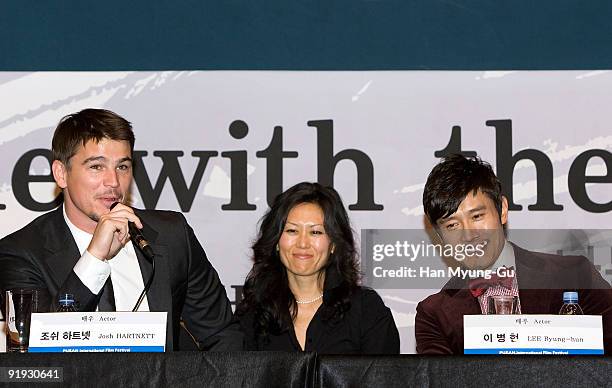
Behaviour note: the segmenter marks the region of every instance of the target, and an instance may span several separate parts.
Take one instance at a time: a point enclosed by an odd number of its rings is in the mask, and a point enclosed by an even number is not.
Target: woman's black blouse
[[[346,312],[341,320],[327,321],[322,320],[323,304],[316,312],[307,329],[304,351],[331,354],[398,354],[400,350],[399,334],[390,310],[375,291],[367,288],[358,288],[352,295],[350,299],[350,309]],[[267,341],[257,340],[253,327],[254,313],[250,312],[237,318],[245,335],[244,344],[244,350],[283,351],[302,351],[292,327],[278,334],[268,334]]]

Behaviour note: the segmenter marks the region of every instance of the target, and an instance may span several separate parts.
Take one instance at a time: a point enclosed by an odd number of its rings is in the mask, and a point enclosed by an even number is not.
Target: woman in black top
[[[305,182],[294,186],[278,196],[270,209],[262,219],[258,238],[253,247],[253,267],[247,277],[243,290],[243,298],[236,310],[236,316],[245,334],[245,350],[309,351],[327,353],[399,354],[399,335],[390,311],[376,292],[359,286],[359,275],[356,248],[347,213],[337,192],[332,188]]]

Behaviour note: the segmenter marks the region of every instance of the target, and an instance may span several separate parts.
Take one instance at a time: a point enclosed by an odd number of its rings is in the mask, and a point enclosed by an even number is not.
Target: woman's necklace
[[[297,300],[296,298],[296,303],[299,304],[310,304],[315,302],[319,300],[323,297],[323,294],[322,294],[318,296],[317,297],[310,300]]]

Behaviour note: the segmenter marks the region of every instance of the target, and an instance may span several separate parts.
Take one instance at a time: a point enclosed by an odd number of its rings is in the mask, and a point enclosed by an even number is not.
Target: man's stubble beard
[[[95,222],[98,223],[100,219],[100,216],[94,213],[90,213],[89,215],[88,213],[88,217]]]

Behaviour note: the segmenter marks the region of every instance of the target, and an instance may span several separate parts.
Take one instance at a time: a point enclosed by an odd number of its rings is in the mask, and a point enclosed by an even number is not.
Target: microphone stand
[[[152,266],[152,271],[150,276],[146,283],[144,288],[137,301],[132,311],[132,312],[136,312],[140,306],[146,294],[150,288],[155,272],[155,262],[154,257],[155,255],[151,247],[140,231],[133,222],[128,222],[128,226],[132,242],[133,242],[147,259],[151,262]]]
[[[152,283],[153,277],[154,279],[155,269],[155,265],[154,254],[149,257],[145,255],[146,257],[150,259],[152,266],[152,271],[146,284],[135,305],[132,311],[133,312],[137,312],[142,302]]]
[[[133,222],[128,222],[128,229],[130,234],[130,238],[133,243],[152,264],[152,270],[151,274],[148,279],[143,290],[138,299],[132,311],[133,312],[137,312],[142,302],[152,283],[154,277],[155,271],[155,262],[154,257],[155,255],[152,249],[140,231]],[[115,202],[110,206],[110,210],[111,210],[120,202]]]

